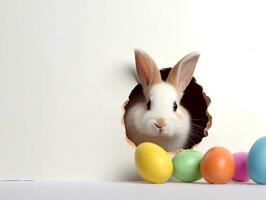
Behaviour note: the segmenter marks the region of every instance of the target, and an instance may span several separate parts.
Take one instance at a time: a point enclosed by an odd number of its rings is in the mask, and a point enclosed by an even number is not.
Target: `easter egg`
[[[247,167],[247,163],[248,153],[246,152],[237,152],[239,153],[234,153],[233,155],[235,162],[235,171],[234,175],[232,179],[237,182],[244,182],[249,180],[249,177]]]
[[[235,170],[235,162],[233,156],[226,148],[222,147],[214,147],[207,151],[202,160],[200,166],[201,175],[207,182],[215,184],[223,184],[229,182],[232,178],[234,174]]]
[[[172,160],[174,169],[173,170],[173,175],[178,179],[181,181],[186,182],[193,182],[198,180],[201,178],[200,169],[200,163],[203,156],[200,152],[193,150],[185,150],[181,152],[176,154]]]
[[[169,156],[165,150],[159,146],[155,144],[147,142],[145,142],[137,146],[135,153],[135,164],[138,172],[141,177],[148,182],[153,183],[163,183],[165,182],[171,177],[173,169],[173,165],[171,160]]]
[[[259,139],[254,143],[249,152],[248,159],[248,170],[250,178],[255,182],[259,184],[266,184],[266,137],[263,137]]]

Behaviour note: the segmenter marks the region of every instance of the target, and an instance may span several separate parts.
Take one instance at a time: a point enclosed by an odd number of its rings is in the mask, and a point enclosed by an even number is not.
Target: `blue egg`
[[[266,184],[266,137],[263,137],[259,139],[254,143],[249,152],[248,159],[248,170],[250,178],[255,182],[259,184]]]

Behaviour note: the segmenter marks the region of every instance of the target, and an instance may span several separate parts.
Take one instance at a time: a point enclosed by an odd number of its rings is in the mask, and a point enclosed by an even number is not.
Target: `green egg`
[[[178,179],[183,182],[193,182],[198,180],[201,179],[200,167],[200,163],[202,159],[203,155],[203,154],[197,151],[193,150],[185,150],[181,152],[176,154],[172,160],[174,169],[173,170],[173,175]]]

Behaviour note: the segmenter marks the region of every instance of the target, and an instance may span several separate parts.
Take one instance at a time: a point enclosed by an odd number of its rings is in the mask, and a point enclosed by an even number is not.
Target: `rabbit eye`
[[[150,100],[148,101],[146,107],[147,105],[147,110],[150,110],[151,105],[151,101]]]
[[[175,113],[178,107],[176,102],[174,102],[173,105],[173,110]]]

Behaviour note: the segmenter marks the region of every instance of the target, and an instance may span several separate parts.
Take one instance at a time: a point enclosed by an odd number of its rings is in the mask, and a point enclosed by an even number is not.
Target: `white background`
[[[134,149],[126,142],[121,119],[123,113],[122,106],[130,91],[137,83],[134,77],[134,48],[141,48],[149,53],[161,68],[172,66],[183,56],[191,51],[199,51],[201,55],[195,74],[198,81],[212,100],[210,112],[213,117],[213,124],[208,136],[197,148],[204,152],[212,146],[221,145],[233,151],[247,151],[257,138],[265,134],[266,96],[264,92],[266,63],[265,58],[266,35],[265,22],[266,15],[263,1],[216,1],[138,0],[134,1],[116,0],[96,0],[92,1],[80,0],[27,0],[23,1],[1,0],[0,6],[0,179],[27,179],[44,180],[51,179],[74,180],[135,180],[134,159]]]

